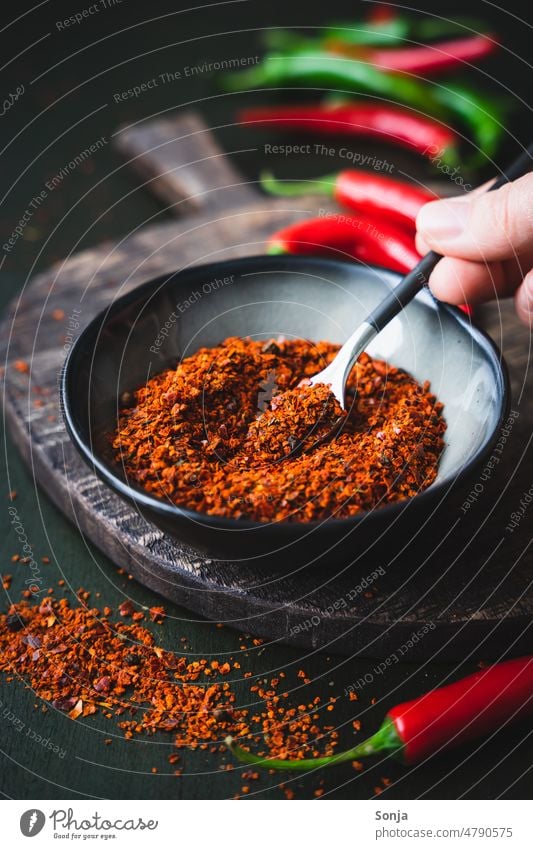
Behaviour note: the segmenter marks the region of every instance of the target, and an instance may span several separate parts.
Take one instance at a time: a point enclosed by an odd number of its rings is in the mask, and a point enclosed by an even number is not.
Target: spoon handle
[[[379,333],[388,323],[395,316],[399,313],[428,282],[430,274],[442,256],[434,251],[429,251],[376,308],[369,314],[364,323],[371,326],[375,333]],[[506,183],[514,180],[530,171],[533,164],[533,142],[501,175],[486,191],[491,191],[499,188]]]

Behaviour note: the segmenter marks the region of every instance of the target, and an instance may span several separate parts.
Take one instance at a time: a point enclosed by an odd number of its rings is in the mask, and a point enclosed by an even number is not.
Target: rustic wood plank
[[[144,178],[150,180],[149,189],[166,203],[171,205],[171,210],[180,216],[186,212],[197,212],[208,208],[213,212],[251,203],[257,198],[257,192],[247,184],[215,142],[204,122],[194,112],[179,117],[146,122],[119,129],[114,139],[115,148],[128,158],[128,164]]]

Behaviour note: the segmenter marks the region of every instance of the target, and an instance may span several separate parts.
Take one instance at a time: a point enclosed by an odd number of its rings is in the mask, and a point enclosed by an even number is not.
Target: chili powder
[[[326,386],[298,388],[301,381],[314,375],[332,361],[340,346],[326,342],[313,343],[304,339],[259,341],[232,337],[214,348],[202,348],[135,391],[121,414],[112,441],[117,462],[121,463],[129,480],[181,506],[212,515],[261,521],[306,521],[346,517],[415,495],[429,486],[436,477],[446,424],[442,414],[443,405],[429,392],[429,381],[421,385],[405,371],[363,353],[349,375],[345,415]],[[338,436],[332,441],[321,443],[316,436],[343,416]]]

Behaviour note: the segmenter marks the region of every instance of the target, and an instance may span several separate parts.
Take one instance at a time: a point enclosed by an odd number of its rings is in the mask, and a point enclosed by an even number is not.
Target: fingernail
[[[437,201],[431,202],[422,207],[417,220],[417,228],[423,237],[430,237],[437,240],[446,240],[458,237],[465,229],[469,211],[468,204],[461,201]]]

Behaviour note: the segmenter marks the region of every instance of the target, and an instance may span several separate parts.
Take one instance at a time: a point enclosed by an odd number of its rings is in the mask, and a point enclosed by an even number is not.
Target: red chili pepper
[[[268,240],[268,253],[339,255],[343,258],[353,258],[368,264],[378,265],[404,274],[413,268],[420,259],[415,247],[413,236],[392,224],[368,217],[362,218],[332,213],[326,216],[300,221],[277,232]]]
[[[287,761],[256,757],[243,749],[230,738],[226,741],[232,752],[242,761],[273,769],[292,770],[304,770],[333,765],[371,755],[390,753],[399,757],[404,764],[414,764],[442,751],[489,734],[507,723],[533,715],[533,656],[528,656],[488,667],[450,685],[432,691],[420,697],[396,706],[388,712],[381,727],[371,738],[349,750],[327,757]]]
[[[383,3],[377,3],[371,10],[366,19],[370,22],[375,24],[379,24],[393,20],[397,17],[397,11],[393,6]]]
[[[431,159],[437,151],[445,164],[452,166],[458,165],[458,137],[455,132],[436,121],[419,115],[399,106],[373,105],[351,103],[336,105],[314,105],[259,107],[246,109],[239,113],[238,119],[241,124],[272,124],[275,129],[299,129],[321,135],[346,135],[352,137],[367,137],[389,142],[415,151]]]
[[[367,215],[364,219],[331,213],[327,216],[300,221],[277,232],[268,240],[267,252],[271,254],[279,254],[283,253],[334,256],[343,259],[351,258],[370,265],[377,265],[404,274],[411,270],[420,258],[416,248],[413,235],[401,227]],[[460,309],[471,317],[473,312],[469,306],[461,305]]]
[[[269,238],[267,245],[268,253],[273,254],[281,253],[302,254],[316,254],[333,255],[341,253],[354,257],[354,247],[356,235],[357,220],[347,216],[329,216],[302,220],[279,230]]]
[[[291,197],[312,193],[324,194],[334,198],[340,204],[363,215],[368,214],[374,217],[386,215],[388,219],[406,228],[412,233],[415,228],[416,216],[423,205],[435,199],[434,195],[425,189],[384,175],[365,171],[343,170],[336,174],[314,180],[295,182],[277,180],[269,173],[262,174],[261,186],[271,194]]]
[[[500,45],[491,35],[475,35],[471,37],[450,40],[430,45],[395,48],[375,49],[364,54],[367,59],[382,70],[433,75],[456,68],[463,63],[475,63],[493,54],[498,50]]]

